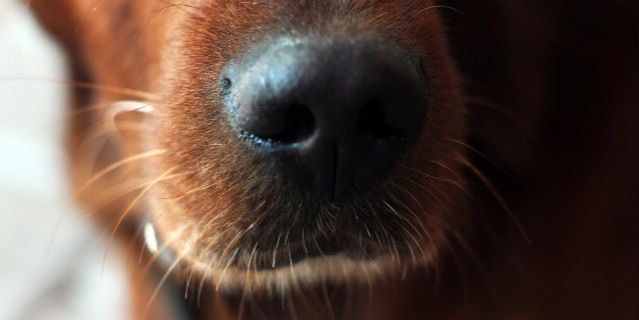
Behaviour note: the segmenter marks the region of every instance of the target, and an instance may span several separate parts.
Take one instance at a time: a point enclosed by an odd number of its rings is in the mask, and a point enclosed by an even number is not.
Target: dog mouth
[[[181,191],[194,189],[191,185],[201,185],[204,176],[189,176],[172,183],[159,183],[149,196],[149,202],[143,214],[146,218],[144,239],[148,250],[164,270],[181,270],[231,290],[245,286],[264,289],[285,287],[299,279],[310,285],[326,280],[338,282],[347,281],[365,281],[368,276],[374,277],[394,274],[429,264],[436,256],[438,245],[444,236],[443,229],[431,222],[443,212],[442,208],[433,206],[427,211],[412,196],[411,180],[402,181],[403,171],[394,174],[367,190],[354,190],[351,198],[338,202],[327,200],[320,196],[275,179],[250,179],[251,173],[260,178],[264,169],[257,167],[256,171],[240,170],[234,172],[246,173],[249,177],[240,174],[225,182],[222,189],[211,188],[192,193]]]
[[[365,243],[357,243],[349,237],[326,239],[322,240],[314,239],[302,239],[287,243],[283,246],[279,246],[261,251],[255,251],[228,262],[232,265],[246,269],[251,268],[255,270],[272,270],[282,268],[291,267],[307,259],[320,258],[341,255],[351,260],[356,261],[373,260],[377,255],[372,245]]]
[[[224,250],[222,246],[210,248],[208,252],[200,255],[201,262],[205,261],[208,266],[222,269],[229,268],[240,270],[267,271],[276,271],[281,269],[292,268],[298,264],[310,260],[318,261],[338,256],[353,262],[360,262],[373,261],[381,255],[383,251],[378,242],[360,237],[347,234],[342,234],[330,237],[324,235],[318,236],[318,232],[300,239],[291,239],[290,233],[279,235],[275,243],[263,244],[262,246],[239,243],[234,250]],[[144,223],[143,232],[143,238],[146,249],[154,255],[162,264],[170,266],[180,259],[178,254],[174,251],[157,231],[155,224],[149,220]],[[396,248],[396,254],[401,254],[400,250]]]

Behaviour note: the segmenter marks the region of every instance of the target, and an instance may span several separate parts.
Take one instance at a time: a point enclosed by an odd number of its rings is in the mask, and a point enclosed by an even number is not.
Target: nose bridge
[[[227,108],[238,110],[229,116],[241,140],[247,142],[248,150],[272,161],[282,168],[278,174],[286,175],[297,183],[328,194],[346,194],[354,187],[369,185],[390,171],[410,140],[416,136],[424,119],[426,107],[426,98],[413,56],[396,46],[377,39],[341,39],[307,37],[303,38],[283,38],[255,49],[243,62],[242,70],[235,75],[232,95],[238,105]]]
[[[341,48],[324,48],[315,52],[319,62],[311,67],[312,71],[308,75],[303,87],[299,88],[299,99],[313,111],[319,125],[317,132],[320,136],[339,140],[340,135],[343,140],[356,129],[357,114],[363,103],[363,95],[359,93],[361,82],[357,79],[359,75],[353,53]]]

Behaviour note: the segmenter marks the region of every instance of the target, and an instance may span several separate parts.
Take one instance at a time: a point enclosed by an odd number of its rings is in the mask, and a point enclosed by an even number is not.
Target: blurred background
[[[70,193],[66,181],[65,155],[62,140],[65,123],[65,104],[67,88],[55,81],[66,78],[65,60],[58,47],[45,36],[24,5],[14,0],[0,0],[0,320],[31,319],[126,319],[126,292],[120,264],[115,254],[105,255],[107,247],[78,209],[69,200]]]

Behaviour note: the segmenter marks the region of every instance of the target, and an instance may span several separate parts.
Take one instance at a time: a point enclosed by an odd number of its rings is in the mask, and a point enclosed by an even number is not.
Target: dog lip
[[[258,255],[254,260],[253,267],[259,270],[270,269],[278,269],[284,267],[291,266],[306,259],[332,255],[342,252],[344,249],[341,245],[326,243],[319,245],[310,247],[307,245],[300,242],[291,244],[276,251],[266,251]]]
[[[287,267],[291,267],[298,263],[309,259],[327,257],[338,255],[342,255],[353,260],[371,260],[377,257],[376,251],[373,245],[366,243],[355,243],[351,237],[343,237],[345,238],[320,241],[300,240],[274,250],[268,250],[258,253],[250,260],[250,264],[245,261],[233,261],[236,267],[252,268],[256,270],[273,270]]]
[[[239,269],[252,269],[259,271],[275,270],[287,267],[292,267],[296,264],[308,259],[334,256],[340,254],[347,258],[354,260],[371,260],[377,257],[374,246],[366,243],[355,244],[351,236],[338,239],[337,238],[321,240],[314,239],[299,240],[289,243],[276,249],[263,251],[245,255],[245,258],[235,258],[230,261],[220,261],[220,265],[229,265]],[[162,265],[169,266],[177,259],[172,250],[166,247],[152,222],[147,221],[143,223],[143,234],[144,244],[147,250],[158,258],[157,259]]]

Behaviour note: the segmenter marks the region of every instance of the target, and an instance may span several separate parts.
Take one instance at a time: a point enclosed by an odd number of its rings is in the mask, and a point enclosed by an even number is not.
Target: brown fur
[[[604,189],[598,185],[612,170],[591,170],[567,162],[585,158],[598,165],[613,163],[584,152],[572,159],[569,153],[589,151],[590,145],[550,152],[566,164],[532,162],[531,143],[521,145],[521,129],[500,126],[497,131],[487,125],[497,115],[475,110],[470,123],[474,136],[492,142],[476,144],[528,184],[541,172],[546,179],[560,178],[549,187],[563,196],[547,200],[534,199],[535,192],[548,192],[540,187],[519,185],[503,194],[527,227],[533,246],[528,246],[516,220],[501,209],[487,210],[484,218],[476,219],[477,207],[468,204],[470,198],[491,198],[489,193],[473,187],[475,166],[469,164],[467,143],[466,99],[449,47],[438,7],[431,1],[352,0],[334,1],[187,1],[177,4],[161,1],[127,1],[35,0],[30,4],[44,25],[66,46],[71,58],[74,80],[99,84],[94,90],[76,89],[69,143],[72,172],[79,200],[124,244],[133,241],[130,251],[139,254],[138,219],[148,213],[179,262],[167,267],[167,282],[186,285],[191,301],[202,318],[327,318],[328,313],[343,319],[428,318],[444,319],[545,318],[625,318],[637,313],[625,304],[636,294],[636,287],[622,284],[630,273],[621,263],[636,264],[636,255],[615,257],[609,265],[601,262],[593,268],[609,266],[616,285],[586,285],[580,281],[603,281],[600,272],[588,270],[571,280],[569,266],[588,257],[574,252],[586,234],[602,234],[601,229],[588,226],[582,219],[597,221],[602,210],[590,207],[632,201],[618,210],[627,221],[635,199],[604,191],[609,200],[590,198]],[[341,213],[332,227],[340,232],[361,232],[360,222],[366,224],[376,236],[380,258],[370,263],[328,258],[277,271],[246,272],[257,250],[268,252],[283,234],[312,228],[297,219],[300,211],[330,211],[329,205],[276,181],[264,186],[265,169],[247,160],[225,122],[218,98],[220,70],[249,46],[269,36],[291,32],[352,35],[386,35],[415,50],[424,57],[432,108],[419,142],[406,155],[390,178],[369,193],[357,195],[337,211],[322,213],[329,228],[331,213]],[[452,31],[454,51],[469,77],[470,94],[475,94],[474,83],[509,89],[501,97],[510,105],[538,118],[539,123],[529,122],[536,137],[544,126],[543,115],[565,115],[560,111],[544,109],[542,104],[561,100],[567,96],[549,90],[551,80],[561,79],[544,60],[555,58],[543,35],[569,41],[578,36],[559,34],[559,19],[550,18],[535,6],[502,5],[498,13],[468,4],[467,33]],[[139,301],[136,318],[160,319],[171,305],[155,292],[165,283],[149,276],[149,266],[132,268],[132,287]],[[122,100],[144,100],[157,108],[155,116],[133,115],[120,123],[119,133],[110,126],[110,104]],[[628,109],[618,107],[604,112],[623,129],[600,128],[591,136],[618,142],[623,131],[634,128],[623,118]],[[637,102],[631,85],[623,81],[625,73],[620,70],[604,89],[620,88],[619,107]],[[488,224],[509,253],[484,248],[485,231],[472,232],[468,225],[472,220]],[[481,260],[477,269],[461,268],[462,282],[451,276],[459,255]],[[570,117],[547,126],[571,143],[583,138],[562,134],[571,130]],[[519,33],[499,35],[502,25],[490,29],[488,16],[505,19],[504,25],[520,26]],[[608,247],[632,249],[631,241],[590,241],[604,255]],[[477,165],[500,183],[495,167],[475,155]],[[625,157],[613,156],[636,174],[636,151]],[[107,172],[111,164],[145,152],[148,156]],[[532,218],[541,213],[565,218],[547,217],[558,229],[550,232],[545,221]],[[546,19],[538,31],[516,19]],[[503,57],[492,70],[474,59]],[[559,294],[554,284],[541,285],[547,277],[568,283]],[[583,285],[590,290],[608,289],[612,297],[580,292]],[[583,62],[606,61],[604,53],[593,52]],[[598,303],[605,307],[578,311],[580,303]],[[377,214],[388,214],[389,206],[399,213],[380,223]],[[624,182],[629,191],[637,186],[616,174],[612,181]],[[542,140],[544,148],[559,147],[557,140]],[[550,265],[545,259],[563,259],[560,266]],[[592,191],[579,186],[578,181],[589,181]],[[522,272],[513,271],[517,260],[524,264]],[[229,267],[223,263],[230,256],[237,263]],[[539,47],[527,41],[531,35],[536,37]],[[569,237],[570,232],[583,232],[583,237]],[[493,298],[484,298],[491,289],[497,290]],[[436,282],[443,273],[444,280],[439,290]],[[592,87],[603,86],[598,80],[591,80]],[[625,151],[622,144],[610,150]]]

